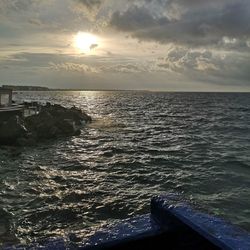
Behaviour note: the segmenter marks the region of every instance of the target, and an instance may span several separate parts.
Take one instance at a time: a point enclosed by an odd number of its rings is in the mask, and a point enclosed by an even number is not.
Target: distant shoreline
[[[38,90],[25,90],[21,89],[23,90],[12,90],[15,92],[140,92],[159,93],[242,93],[249,94],[250,92],[250,91],[207,91],[188,91],[164,90],[142,90],[144,89],[138,90],[131,90],[113,89],[56,89]]]
[[[76,89],[56,88],[55,89],[51,88],[38,86],[26,86],[8,85],[4,85],[1,87],[10,89],[15,92],[23,92],[27,91],[34,92],[81,92],[130,92],[141,92],[162,93],[250,93],[250,91],[201,91],[179,90],[158,90],[138,89],[88,89]]]

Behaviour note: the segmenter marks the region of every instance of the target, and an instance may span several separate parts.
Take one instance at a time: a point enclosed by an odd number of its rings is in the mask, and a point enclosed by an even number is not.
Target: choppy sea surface
[[[104,223],[149,212],[150,198],[154,195],[169,192],[178,192],[216,215],[222,216],[234,223],[250,231],[250,93],[174,93],[117,91],[113,92],[90,92],[18,92],[13,96],[16,101],[34,101],[58,103],[67,106],[76,105],[93,117],[93,123],[83,128],[80,136],[66,138],[39,144],[35,147],[17,148],[0,148],[0,243],[9,242],[28,242],[40,238],[63,235],[74,232],[82,236]]]

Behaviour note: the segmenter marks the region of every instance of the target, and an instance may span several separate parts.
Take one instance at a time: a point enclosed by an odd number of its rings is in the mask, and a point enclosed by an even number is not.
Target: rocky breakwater
[[[81,127],[85,124],[91,122],[91,117],[89,116],[81,110],[75,107],[70,108],[66,108],[60,105],[47,103],[45,106],[37,104],[37,108],[39,111],[39,113],[31,116],[25,117],[14,116],[6,121],[0,121],[0,145],[16,145],[14,146],[33,145],[40,141],[68,136],[80,135],[81,131]]]

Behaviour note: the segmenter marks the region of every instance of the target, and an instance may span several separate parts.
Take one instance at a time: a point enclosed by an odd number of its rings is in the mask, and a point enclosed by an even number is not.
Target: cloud
[[[191,50],[184,47],[174,47],[168,52],[166,57],[161,59],[159,65],[158,63],[159,66],[164,68],[168,68],[173,71],[180,72],[181,72],[185,71],[190,72],[190,70],[200,71],[204,73],[207,72],[215,71],[219,70],[216,64],[214,64],[215,58],[214,54],[210,51],[206,50],[201,51],[197,50]]]
[[[113,14],[110,21],[110,26],[116,30],[130,33],[132,37],[135,37],[141,40],[154,41],[161,43],[168,43],[172,42],[192,46],[219,46],[222,38],[226,36],[233,39],[240,39],[246,43],[246,39],[250,37],[250,2],[245,0],[240,0],[236,2],[228,1],[223,1],[219,3],[213,1],[209,4],[207,4],[203,1],[194,0],[190,1],[176,0],[164,1],[166,10],[160,12],[156,15],[152,10],[142,6],[133,5],[124,11],[118,11]],[[179,9],[179,15],[175,19],[171,18],[171,10],[173,13],[173,8]]]
[[[113,62],[109,60],[107,61],[102,59],[106,59],[108,57],[96,56],[94,57],[85,55],[81,57],[76,57],[75,55],[67,54],[43,53],[17,53],[5,57],[0,60],[0,66],[4,65],[11,66],[16,66],[20,67],[27,68],[34,66],[44,68],[48,67],[53,70],[58,71],[83,72],[81,73],[98,73],[102,72],[117,73],[129,73],[144,72],[148,71],[147,65],[143,63],[136,63],[120,62],[123,60]]]
[[[94,21],[99,12],[101,7],[105,2],[105,0],[73,0],[74,2],[74,4],[72,6],[72,10],[76,13],[80,14],[84,14],[89,20]]]
[[[220,84],[233,84],[237,85],[242,82],[249,87],[250,49],[250,0],[244,0],[137,0],[0,0],[0,26],[2,54],[0,60],[1,79],[7,79],[11,82],[13,78],[27,79],[29,71],[29,77],[34,78],[40,74],[41,80],[45,71],[51,76],[65,76],[76,77],[80,83],[82,78],[106,78],[107,84],[111,84],[111,80],[124,82],[126,78],[136,83],[140,74],[146,78],[152,74],[151,81],[160,74],[162,83],[169,82],[169,75],[186,80],[210,82],[215,80]],[[89,50],[94,50],[98,45],[98,50],[92,53],[81,55],[77,54],[74,45],[73,38],[78,31],[96,33],[100,38],[97,44],[92,44]],[[171,81],[179,83],[172,77]],[[141,83],[141,87],[146,80]]]
[[[36,3],[36,1],[32,0],[21,0],[17,1],[9,0],[1,0],[0,5],[0,12],[3,13],[10,14],[8,13],[15,11],[13,12],[25,11],[29,9],[32,5]]]
[[[55,72],[60,72],[71,73],[77,75],[96,75],[103,76],[107,74],[118,74],[129,75],[165,73],[183,77],[194,81],[201,80],[205,82],[217,81],[218,84],[225,85],[232,83],[238,85],[243,84],[250,87],[250,75],[249,71],[250,65],[250,55],[243,52],[228,52],[216,51],[208,49],[193,49],[183,46],[172,46],[163,57],[156,59],[152,59],[144,61],[139,61],[135,60],[126,62],[125,58],[118,60],[113,60],[109,57],[108,61],[106,57],[98,56],[93,57],[91,56],[75,57],[74,55],[46,53],[19,53],[0,59],[0,67],[8,67],[10,71],[15,72],[22,71],[26,72],[27,70],[37,72],[44,70]]]
[[[100,67],[101,71],[105,72],[118,73],[135,73],[148,72],[149,70],[144,65],[140,64],[137,64],[128,63],[124,64],[115,64],[106,66],[102,66]]]
[[[128,10],[124,12],[120,12],[118,11],[114,13],[113,14],[110,23],[111,26],[119,30],[123,31],[138,32],[138,31],[167,24],[169,19],[165,18],[159,18],[153,17],[148,9],[144,7],[133,6],[128,9]]]
[[[93,44],[88,48],[91,50],[92,50],[98,47],[98,44]]]
[[[100,7],[101,3],[102,5],[103,0],[76,0],[77,2],[89,9],[93,9],[97,7]]]
[[[54,0],[46,0],[42,1],[38,0],[1,0],[0,3],[0,16],[4,16],[7,17],[10,15],[18,16],[22,16],[25,12],[33,12],[34,10],[38,10],[39,7],[48,6],[50,6]]]
[[[41,26],[42,24],[41,20],[40,20],[36,18],[30,18],[28,21],[28,23],[33,24],[31,25]]]
[[[86,73],[99,73],[98,69],[94,67],[84,64],[80,64],[68,62],[64,63],[58,64],[51,62],[48,64],[50,65],[50,69],[57,71],[67,71],[71,72]]]
[[[49,64],[51,69],[55,71],[65,71],[79,73],[83,74],[88,73],[96,74],[97,73],[135,73],[148,72],[148,70],[142,66],[141,65],[131,64],[118,64],[99,66],[95,66],[95,67],[87,65],[88,64],[78,63],[67,62],[65,63],[56,63],[50,62]]]
[[[196,49],[190,49],[186,47],[180,46],[178,47],[173,47],[170,49],[165,57],[159,59],[157,65],[161,68],[167,69],[173,72],[179,73],[193,80],[202,79],[209,82],[212,78],[216,79],[217,83],[224,85],[233,82],[233,84],[237,83],[237,85],[244,84],[250,86],[249,80],[250,76],[249,70],[250,64],[250,55],[239,52],[224,53],[220,51],[216,51]]]

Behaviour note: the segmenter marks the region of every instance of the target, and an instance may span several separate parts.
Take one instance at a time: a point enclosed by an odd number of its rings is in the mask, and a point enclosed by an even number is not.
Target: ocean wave
[[[82,136],[42,143],[33,148],[13,149],[8,148],[0,149],[0,205],[5,210],[0,210],[0,242],[16,241],[15,234],[19,240],[24,241],[56,235],[63,235],[72,230],[84,235],[91,227],[95,228],[106,222],[148,212],[150,199],[153,195],[171,191],[184,193],[187,198],[194,200],[213,213],[221,215],[250,231],[249,201],[250,153],[250,98],[249,94],[221,94],[130,92],[100,92],[93,94],[89,92],[23,92],[15,94],[15,100],[48,101],[70,106],[74,104],[86,110],[93,118],[94,122],[83,128]]]

